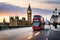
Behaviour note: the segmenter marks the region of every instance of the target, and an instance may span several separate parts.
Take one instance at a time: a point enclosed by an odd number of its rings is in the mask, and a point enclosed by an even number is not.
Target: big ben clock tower
[[[32,12],[30,5],[30,3],[27,10],[27,19],[29,23],[30,25],[31,23],[32,14],[31,10]]]

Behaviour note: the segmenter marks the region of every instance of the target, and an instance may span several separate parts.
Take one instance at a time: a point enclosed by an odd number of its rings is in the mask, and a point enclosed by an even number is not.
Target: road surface
[[[4,30],[0,31],[0,40],[60,40],[60,29],[59,25],[57,29],[56,29],[51,25],[52,26],[46,25],[45,24],[45,29],[44,30],[34,31],[33,32],[32,27],[19,28],[13,29]],[[51,30],[50,28],[51,26]]]

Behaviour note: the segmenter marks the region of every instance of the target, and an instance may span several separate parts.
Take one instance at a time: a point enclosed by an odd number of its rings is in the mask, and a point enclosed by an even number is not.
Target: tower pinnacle
[[[31,23],[32,14],[31,10],[30,3],[27,10],[27,19],[29,22],[30,25]]]

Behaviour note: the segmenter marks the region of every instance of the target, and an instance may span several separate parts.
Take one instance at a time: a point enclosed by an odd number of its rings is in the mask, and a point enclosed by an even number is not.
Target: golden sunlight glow
[[[25,17],[27,21],[27,14],[19,13],[14,13],[8,12],[10,13],[0,13],[0,22],[3,22],[4,17],[7,23],[8,21],[9,23],[9,16],[19,16],[19,19],[22,19],[22,17]]]
[[[7,16],[0,16],[0,22],[3,22],[4,17],[6,21],[9,22],[9,17]]]

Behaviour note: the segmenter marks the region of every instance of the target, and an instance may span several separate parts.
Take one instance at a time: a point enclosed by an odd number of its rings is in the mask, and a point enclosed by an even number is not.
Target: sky
[[[0,0],[0,22],[3,22],[4,17],[8,23],[9,21],[9,16],[19,16],[21,20],[23,18],[21,17],[26,17],[27,20],[27,10],[29,3],[30,3],[32,10],[32,14],[34,15],[38,14],[41,15],[46,19],[47,17],[48,21],[53,13],[52,12],[55,8],[59,8],[57,9],[60,10],[60,0]]]

